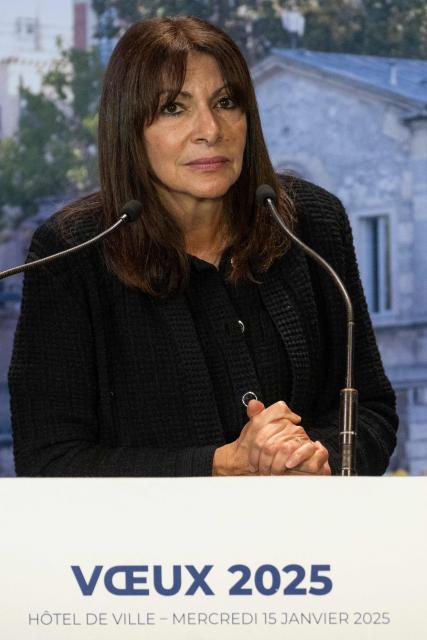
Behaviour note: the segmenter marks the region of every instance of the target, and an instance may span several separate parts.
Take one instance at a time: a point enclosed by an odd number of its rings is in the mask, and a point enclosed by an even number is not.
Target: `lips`
[[[193,161],[186,163],[189,166],[195,166],[193,167],[202,166],[211,166],[220,165],[228,162],[228,158],[221,156],[215,156],[211,157],[205,157],[199,158]]]

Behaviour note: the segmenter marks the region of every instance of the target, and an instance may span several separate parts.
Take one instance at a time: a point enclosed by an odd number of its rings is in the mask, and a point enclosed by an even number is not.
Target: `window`
[[[360,218],[360,240],[361,274],[370,313],[382,313],[391,311],[392,307],[391,274],[391,254],[390,219],[388,215],[376,215]]]
[[[30,46],[36,50],[40,50],[40,39],[41,35],[40,28],[40,24],[37,18],[23,17],[18,17],[15,21],[15,31],[17,39],[25,46]]]
[[[31,38],[36,34],[38,27],[38,22],[36,18],[17,17],[15,24],[15,31],[18,36],[23,37],[27,37]]]
[[[427,385],[423,386],[415,387],[414,392],[414,403],[417,405],[427,406]]]

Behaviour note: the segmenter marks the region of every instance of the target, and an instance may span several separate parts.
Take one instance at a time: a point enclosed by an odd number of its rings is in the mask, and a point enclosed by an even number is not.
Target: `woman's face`
[[[174,202],[179,206],[194,205],[196,200],[222,198],[240,175],[246,138],[246,115],[234,103],[227,89],[216,61],[211,55],[193,53],[188,56],[185,80],[181,92],[173,103],[165,104],[165,100],[160,99],[160,110],[153,123],[145,128],[144,132],[147,155],[152,170],[159,181],[158,188],[168,202]]]

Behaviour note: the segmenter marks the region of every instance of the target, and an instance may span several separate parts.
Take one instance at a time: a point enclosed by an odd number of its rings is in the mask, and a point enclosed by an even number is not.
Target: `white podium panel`
[[[1,600],[0,637],[5,640],[179,639],[312,639],[400,640],[408,635],[414,640],[427,638],[427,478],[267,478],[127,479],[4,479],[0,481]]]

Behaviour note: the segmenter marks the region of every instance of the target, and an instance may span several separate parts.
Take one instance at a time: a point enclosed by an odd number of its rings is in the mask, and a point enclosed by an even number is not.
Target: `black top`
[[[17,328],[9,377],[16,470],[18,475],[67,476],[186,476],[211,475],[214,451],[247,422],[241,396],[250,389],[268,403],[283,395],[313,440],[319,440],[329,449],[331,470],[336,473],[340,465],[338,427],[340,389],[344,386],[346,354],[346,326],[343,302],[329,276],[294,246],[259,277],[260,285],[245,285],[236,292],[229,286],[198,287],[194,278],[190,293],[196,301],[189,304],[188,295],[176,294],[159,299],[124,285],[105,265],[99,246],[25,273],[21,313]],[[296,204],[296,233],[330,262],[346,284],[355,309],[355,386],[359,392],[357,463],[359,475],[383,474],[394,447],[397,424],[395,397],[382,366],[359,277],[349,222],[338,198],[310,182],[288,177],[283,185]],[[29,260],[48,255],[69,246],[60,236],[54,216],[35,232],[30,249]],[[95,214],[72,223],[73,245],[94,236],[99,228]],[[231,339],[236,319],[244,321],[246,332]],[[265,354],[258,336],[264,330],[269,336]],[[220,278],[211,268],[202,277]],[[283,348],[288,362],[277,361]],[[277,334],[281,344],[276,353]],[[231,396],[221,404],[225,393]]]
[[[248,419],[240,390],[242,384],[247,392],[255,393],[258,399],[268,406],[279,400],[290,401],[289,365],[281,338],[262,301],[257,284],[245,281],[232,285],[225,280],[230,269],[231,251],[226,251],[217,267],[192,255],[192,270],[187,298],[212,383],[226,442],[235,440]],[[246,403],[252,396],[245,397]]]

